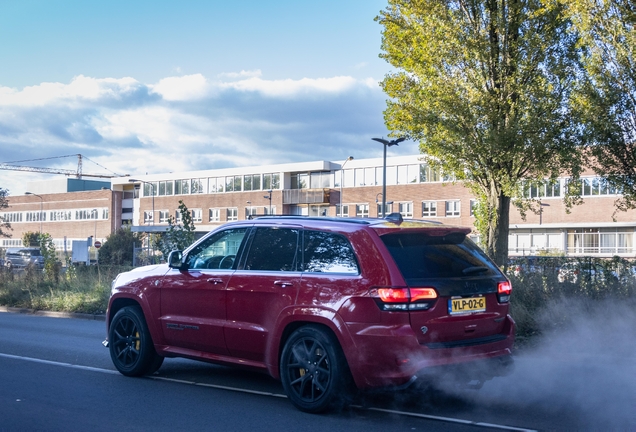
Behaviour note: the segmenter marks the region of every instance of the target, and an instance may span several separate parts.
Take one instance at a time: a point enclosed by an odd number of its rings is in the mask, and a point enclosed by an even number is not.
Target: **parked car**
[[[285,392],[296,407],[307,412],[319,412],[342,403],[342,398],[353,386],[363,389],[384,386],[404,386],[424,375],[434,375],[452,369],[467,381],[481,381],[507,373],[512,366],[511,351],[516,325],[508,313],[512,288],[507,278],[467,236],[471,229],[421,221],[403,221],[398,213],[383,219],[326,218],[294,216],[266,217],[224,224],[184,251],[172,251],[166,264],[138,268],[120,275],[113,281],[106,322],[108,347],[115,367],[126,376],[138,376],[156,372],[166,357],[182,357],[261,370],[282,381]]]
[[[9,269],[18,270],[24,269],[29,266],[33,266],[38,269],[44,269],[44,257],[41,255],[40,248],[34,247],[22,247],[20,248],[8,248],[6,252],[4,265]]]

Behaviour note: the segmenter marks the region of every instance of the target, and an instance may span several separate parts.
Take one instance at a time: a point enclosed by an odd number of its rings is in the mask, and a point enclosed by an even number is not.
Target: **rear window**
[[[497,268],[475,244],[462,233],[453,233],[442,236],[431,236],[424,233],[401,232],[380,236],[395,261],[407,283],[412,283],[409,281],[431,278],[448,278],[474,276],[491,276],[499,273]]]

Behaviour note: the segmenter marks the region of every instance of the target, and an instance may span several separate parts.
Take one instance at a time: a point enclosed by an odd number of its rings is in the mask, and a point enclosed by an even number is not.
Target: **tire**
[[[317,326],[305,326],[294,331],[285,344],[282,352],[280,364],[280,376],[285,391],[292,404],[302,411],[310,413],[319,413],[331,408],[341,408],[347,399],[352,381],[346,360],[338,342],[332,333]]]
[[[156,353],[143,313],[138,306],[129,306],[123,308],[116,313],[110,325],[109,332],[109,349],[112,361],[119,372],[126,376],[142,376],[156,372],[163,362],[163,358]]]

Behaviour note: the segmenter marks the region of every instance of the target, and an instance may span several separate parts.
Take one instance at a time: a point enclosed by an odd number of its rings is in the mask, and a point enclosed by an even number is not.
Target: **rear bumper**
[[[436,378],[450,375],[467,382],[476,380],[482,382],[495,377],[506,375],[513,369],[512,348],[514,342],[515,326],[513,319],[507,316],[508,321],[504,327],[504,332],[484,338],[463,340],[456,343],[420,345],[409,326],[394,327],[389,334],[376,333],[372,335],[356,334],[356,352],[348,356],[350,369],[358,388],[389,387],[402,387],[417,377]]]

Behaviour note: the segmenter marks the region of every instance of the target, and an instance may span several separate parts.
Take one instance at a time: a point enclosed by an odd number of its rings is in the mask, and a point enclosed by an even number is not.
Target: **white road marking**
[[[537,432],[536,430],[520,428],[509,426],[445,417],[409,412],[369,407],[354,406],[355,408],[384,413],[432,420],[458,424],[470,425],[511,431],[526,432]],[[210,388],[264,396],[282,398],[287,398],[286,395],[240,388],[182,380],[164,377],[154,375],[145,377],[155,380],[206,387]],[[120,375],[118,371],[114,370],[86,366],[22,356],[0,353],[0,358],[5,358],[26,361],[54,366],[58,366],[87,371],[103,373],[115,375]]]

